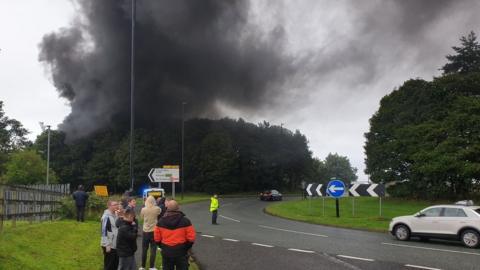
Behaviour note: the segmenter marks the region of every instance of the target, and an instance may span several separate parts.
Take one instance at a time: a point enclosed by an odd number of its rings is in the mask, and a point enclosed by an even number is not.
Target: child
[[[117,253],[119,257],[119,265],[118,270],[136,270],[136,264],[134,255],[137,249],[136,239],[137,235],[137,230],[135,225],[133,225],[135,217],[135,213],[133,209],[126,209],[123,217],[123,221],[121,225],[118,230],[117,243]]]

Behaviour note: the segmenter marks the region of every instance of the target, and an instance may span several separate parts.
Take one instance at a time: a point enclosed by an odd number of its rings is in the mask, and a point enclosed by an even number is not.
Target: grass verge
[[[388,226],[390,221],[393,217],[413,214],[432,204],[424,201],[416,201],[386,198],[382,198],[382,214],[380,217],[379,198],[361,197],[353,199],[349,197],[340,199],[340,218],[336,218],[336,213],[335,200],[331,198],[325,198],[325,208],[323,208],[323,199],[319,198],[308,200],[298,200],[273,203],[265,208],[265,212],[272,215],[294,220],[317,224],[346,228],[383,232],[388,231]]]
[[[84,270],[103,269],[103,255],[100,246],[100,226],[99,222],[90,221],[83,223],[78,223],[74,221],[64,220],[65,221],[46,222],[29,224],[25,222],[18,222],[14,229],[10,223],[6,223],[0,236],[0,269],[19,269],[26,270],[55,269]],[[161,261],[161,257],[158,253],[156,264],[157,268],[160,269]],[[199,270],[198,266],[192,265],[189,270]]]

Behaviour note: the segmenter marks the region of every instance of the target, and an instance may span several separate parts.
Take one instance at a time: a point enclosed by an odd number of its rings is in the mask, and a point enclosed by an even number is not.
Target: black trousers
[[[79,206],[75,207],[77,208],[77,221],[85,222],[84,221],[84,216],[85,210],[85,206]]]
[[[110,249],[112,250],[108,253],[106,252],[106,248],[104,247],[102,247],[103,252],[104,256],[104,270],[118,270],[119,260],[117,253],[115,249]]]
[[[163,270],[188,270],[189,265],[188,262],[188,256],[181,256],[179,257],[163,257],[163,263],[162,261]]]
[[[154,240],[154,232],[143,232],[142,245],[142,266],[144,269],[146,265],[147,255],[149,247],[150,247],[150,258],[149,263],[150,263],[149,267],[154,269],[155,263],[157,248],[157,246]]]
[[[212,210],[212,224],[216,224],[217,222],[217,218],[218,210],[214,210],[213,212]]]

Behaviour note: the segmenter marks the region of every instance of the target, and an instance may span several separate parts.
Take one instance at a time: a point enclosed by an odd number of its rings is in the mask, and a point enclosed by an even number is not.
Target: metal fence
[[[57,211],[60,206],[62,198],[70,194],[70,184],[53,184],[49,185],[18,185],[14,186],[4,185],[0,185],[0,230],[1,232],[4,220],[11,220],[14,227],[17,220],[26,220],[31,222],[36,221],[50,220],[54,219]]]

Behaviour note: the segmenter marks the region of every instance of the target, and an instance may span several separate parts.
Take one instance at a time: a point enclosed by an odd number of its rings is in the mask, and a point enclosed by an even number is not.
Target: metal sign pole
[[[382,197],[379,197],[379,205],[380,217],[382,217]]]
[[[174,200],[175,198],[175,182],[172,182],[172,196]]]
[[[339,218],[340,217],[339,208],[339,199],[338,198],[334,199],[336,200],[336,217]]]
[[[323,206],[323,218],[325,215],[325,197],[322,196]]]
[[[352,217],[354,217],[354,199],[353,195],[351,199],[352,205]]]
[[[311,208],[311,196],[308,197],[309,199],[308,198],[309,202],[309,211],[310,215],[312,215]]]

